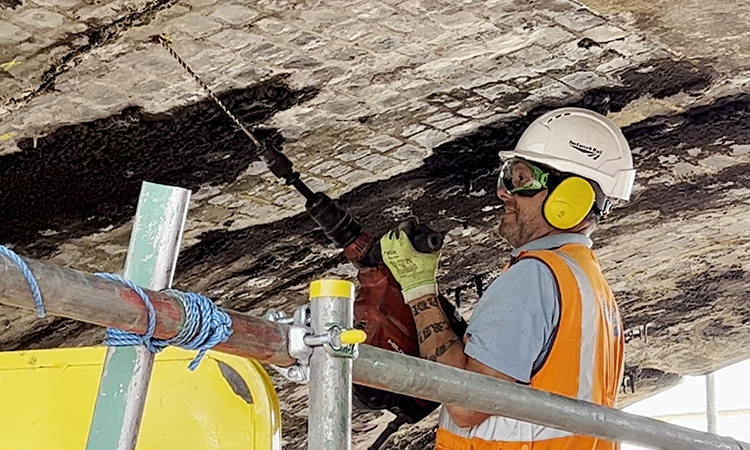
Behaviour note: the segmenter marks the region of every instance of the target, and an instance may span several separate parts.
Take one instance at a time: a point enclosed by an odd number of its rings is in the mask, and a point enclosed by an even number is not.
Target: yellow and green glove
[[[405,303],[428,295],[437,295],[436,273],[440,252],[424,253],[418,252],[413,246],[406,233],[400,230],[388,232],[381,238],[380,242],[383,260],[401,287]]]

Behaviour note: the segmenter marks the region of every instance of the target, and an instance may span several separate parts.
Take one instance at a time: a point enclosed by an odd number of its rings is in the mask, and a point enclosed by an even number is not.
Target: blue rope
[[[136,292],[148,309],[148,321],[146,334],[140,335],[109,327],[104,344],[110,346],[123,346],[144,345],[154,354],[171,345],[199,351],[197,356],[189,365],[189,370],[195,370],[207,351],[218,344],[227,340],[232,333],[232,324],[230,316],[218,308],[208,297],[195,293],[187,293],[170,289],[166,293],[181,303],[185,316],[177,336],[168,340],[154,338],[156,323],[156,312],[149,298],[141,288],[125,278],[115,274],[97,273],[96,275],[103,279],[120,283]],[[39,286],[33,274],[21,257],[7,247],[0,245],[0,253],[18,266],[29,285],[36,307],[38,317],[43,318],[46,314]]]
[[[198,356],[189,364],[190,370],[194,370],[200,362],[208,350],[227,340],[232,333],[232,322],[230,316],[225,312],[219,309],[209,298],[197,293],[169,290],[165,292],[180,301],[185,312],[185,318],[179,334],[169,341],[171,345],[179,346],[186,349],[199,350]]]
[[[20,256],[8,248],[0,244],[0,254],[1,254],[13,262],[18,266],[29,285],[35,304],[38,318],[44,318],[46,314],[39,286],[34,276],[26,263],[22,260]]]
[[[99,273],[95,275],[108,280],[122,283],[137,293],[148,309],[148,321],[147,330],[144,336],[112,328],[107,329],[107,337],[104,345],[118,346],[145,345],[151,352],[156,353],[171,345],[191,350],[199,350],[198,355],[188,366],[190,370],[195,370],[207,351],[221,342],[225,342],[232,333],[232,324],[230,316],[219,308],[208,298],[200,294],[170,290],[164,291],[181,303],[185,316],[179,332],[174,338],[168,340],[158,339],[153,337],[156,325],[155,320],[155,311],[149,298],[142,289],[123,277],[111,274]]]
[[[152,353],[157,353],[163,349],[167,345],[160,345],[161,341],[153,337],[156,326],[156,313],[152,303],[146,293],[138,286],[129,280],[119,275],[106,273],[96,273],[95,275],[103,279],[120,283],[126,286],[138,294],[147,308],[148,312],[147,318],[148,318],[147,330],[145,334],[141,335],[124,331],[116,328],[107,328],[106,337],[104,344],[108,346],[126,346],[145,345]]]

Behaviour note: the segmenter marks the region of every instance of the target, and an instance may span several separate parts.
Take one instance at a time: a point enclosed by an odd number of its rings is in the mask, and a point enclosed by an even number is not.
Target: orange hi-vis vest
[[[603,276],[598,262],[590,248],[580,244],[567,244],[555,250],[523,251],[515,259],[533,258],[542,262],[550,268],[557,282],[560,296],[560,315],[558,328],[552,346],[545,362],[537,372],[532,374],[530,387],[609,407],[614,407],[623,371],[624,338],[620,314],[610,288]],[[619,450],[619,444],[548,427],[493,415],[480,424],[470,428],[461,428],[452,421],[444,407],[440,417],[435,450]]]

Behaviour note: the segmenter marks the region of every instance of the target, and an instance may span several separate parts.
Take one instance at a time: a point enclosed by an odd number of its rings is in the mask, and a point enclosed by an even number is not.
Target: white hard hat
[[[573,174],[596,182],[606,197],[629,200],[633,186],[635,175],[630,148],[621,130],[612,121],[601,115],[590,110],[569,107],[551,111],[537,118],[524,132],[517,144],[515,150],[498,152],[501,160],[518,157],[550,167],[559,171]]]

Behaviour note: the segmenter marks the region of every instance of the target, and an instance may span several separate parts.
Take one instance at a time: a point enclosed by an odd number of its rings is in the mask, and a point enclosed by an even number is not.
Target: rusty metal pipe
[[[105,327],[113,327],[140,334],[145,333],[147,325],[147,309],[138,295],[123,285],[101,279],[93,275],[30,259],[23,258],[37,279],[48,314],[77,320]],[[296,362],[288,355],[287,346],[288,325],[274,323],[230,310],[224,310],[232,317],[233,333],[226,342],[216,346],[216,350],[282,366],[287,366]],[[0,304],[31,310],[36,308],[28,285],[16,265],[0,256]],[[182,311],[178,302],[162,292],[145,289],[154,306],[156,313],[156,338],[167,339],[175,337],[182,321]]]

